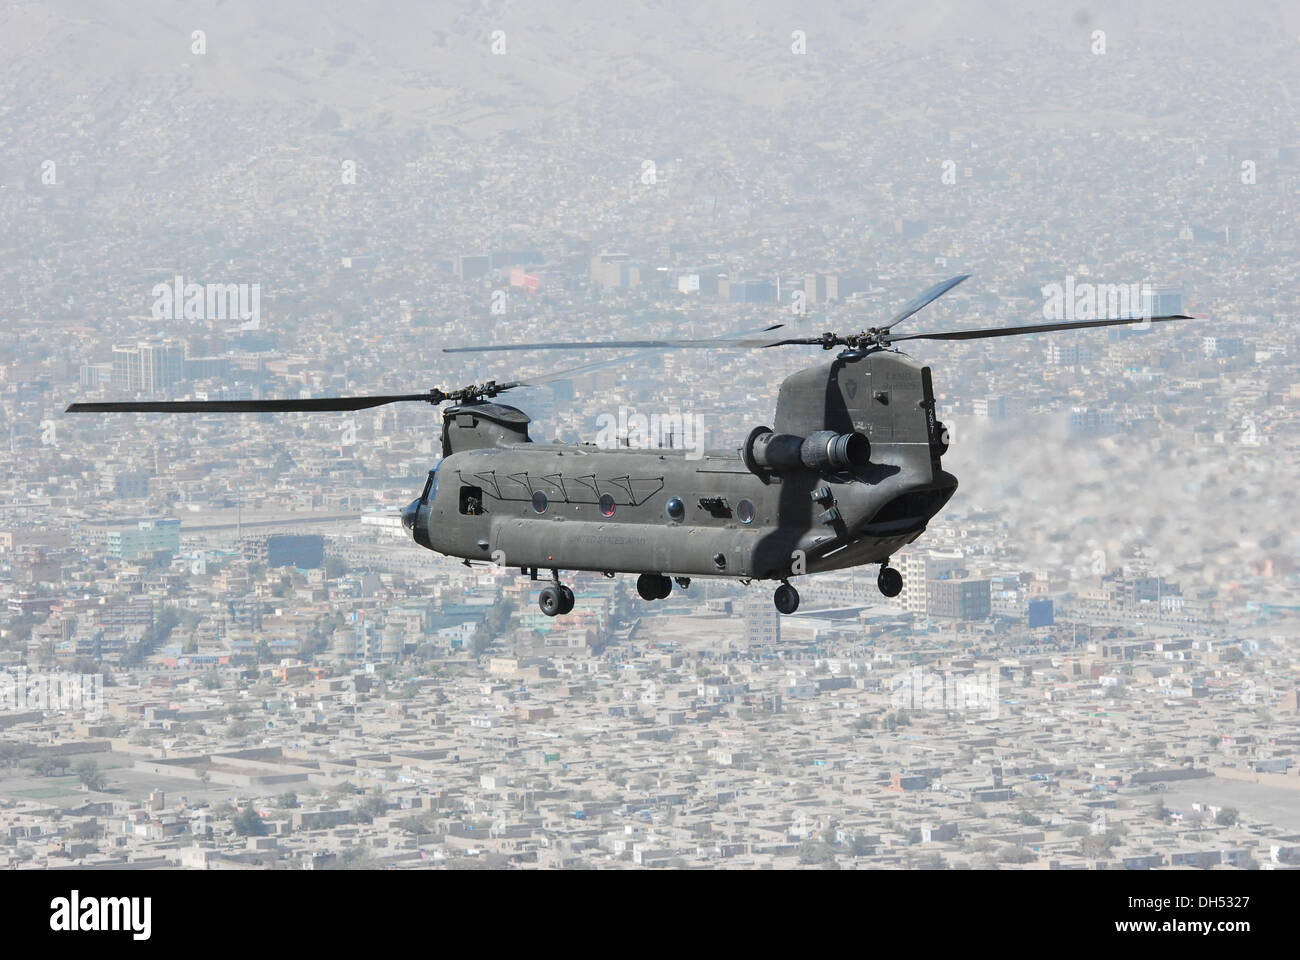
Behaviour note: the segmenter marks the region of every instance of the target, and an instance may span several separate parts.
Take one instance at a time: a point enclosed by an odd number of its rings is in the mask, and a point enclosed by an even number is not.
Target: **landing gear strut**
[[[668,576],[647,573],[639,576],[637,582],[637,591],[641,598],[648,601],[666,599],[672,591],[672,581]]]
[[[558,571],[552,570],[553,585],[544,588],[540,593],[538,600],[539,607],[546,616],[553,617],[570,613],[573,609],[575,604],[575,597],[572,590],[567,586],[559,582]]]
[[[903,587],[903,579],[901,573],[895,569],[888,566],[888,558],[881,563],[877,584],[881,594],[888,598],[898,597]]]
[[[774,592],[773,601],[778,612],[784,615],[789,615],[795,613],[799,607],[800,598],[797,590],[787,582],[783,582]]]

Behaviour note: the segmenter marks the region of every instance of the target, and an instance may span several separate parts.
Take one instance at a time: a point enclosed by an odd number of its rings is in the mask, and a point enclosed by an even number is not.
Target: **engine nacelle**
[[[837,434],[832,431],[819,431],[806,438],[801,448],[801,459],[808,468],[819,473],[833,473],[854,472],[865,468],[870,463],[870,443],[866,436],[857,432]]]
[[[833,474],[858,471],[865,468],[870,460],[870,443],[867,437],[857,432],[838,434],[833,431],[819,431],[806,438],[788,434],[777,434],[767,427],[756,427],[749,435],[742,451],[743,460],[750,471],[761,476],[764,472],[781,473],[799,469],[807,469],[820,474]]]

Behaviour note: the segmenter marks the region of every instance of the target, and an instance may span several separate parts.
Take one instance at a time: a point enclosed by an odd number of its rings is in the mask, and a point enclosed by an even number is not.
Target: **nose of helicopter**
[[[410,503],[401,513],[401,524],[413,537],[420,504],[420,500],[417,498]]]

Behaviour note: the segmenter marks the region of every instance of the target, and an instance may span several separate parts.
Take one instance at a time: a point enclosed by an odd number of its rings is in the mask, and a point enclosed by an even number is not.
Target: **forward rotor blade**
[[[926,290],[905,305],[902,310],[887,322],[881,329],[886,332],[894,325],[910,317],[941,296],[971,276],[969,275],[960,275],[936,284]]]
[[[219,401],[149,401],[127,402],[91,402],[73,403],[64,411],[70,413],[94,413],[117,412],[146,413],[238,413],[261,412],[317,412],[361,410],[396,402],[417,401],[440,402],[434,398],[442,396],[434,391],[419,394],[346,397],[306,398]]]
[[[1195,318],[1183,315],[1166,315],[1168,316],[1125,318],[1059,322],[1011,327],[982,329],[941,333],[923,333],[889,336],[889,342],[917,339],[942,340],[965,340],[1000,337],[1075,329],[1160,322]]]

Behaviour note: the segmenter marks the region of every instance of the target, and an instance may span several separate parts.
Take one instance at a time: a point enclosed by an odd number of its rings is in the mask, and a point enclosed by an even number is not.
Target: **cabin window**
[[[685,506],[683,501],[677,497],[671,497],[666,504],[666,512],[670,519],[674,521],[680,521],[684,518],[685,512]]]
[[[611,494],[602,494],[599,499],[599,509],[603,516],[610,517],[614,515],[616,507],[614,499]]]
[[[753,521],[755,514],[755,508],[753,503],[747,499],[741,499],[737,505],[736,511],[738,519],[743,523],[748,524]]]
[[[711,496],[709,497],[703,497],[698,501],[701,508],[709,513],[712,517],[722,519],[732,517],[732,510],[726,497],[717,496]]]
[[[540,515],[545,513],[548,507],[548,499],[546,494],[541,491],[537,491],[532,494],[531,502],[534,512]]]
[[[483,494],[482,489],[476,486],[465,485],[460,488],[459,499],[459,512],[464,515],[479,515],[484,513]]]

